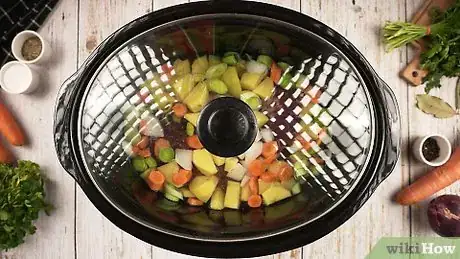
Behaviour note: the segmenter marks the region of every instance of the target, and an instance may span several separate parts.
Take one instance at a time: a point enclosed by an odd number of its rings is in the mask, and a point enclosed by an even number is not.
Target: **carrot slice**
[[[281,181],[285,181],[290,180],[293,176],[293,171],[292,167],[285,163],[281,169],[281,170],[278,174],[278,176]]]
[[[185,141],[188,146],[193,149],[199,149],[203,148],[203,147],[197,135],[192,135],[194,136],[187,137]]]
[[[0,133],[4,135],[8,142],[16,146],[21,146],[25,144],[25,136],[22,130],[19,126],[19,125],[13,116],[9,111],[5,105],[0,101]]]
[[[188,111],[186,105],[185,105],[182,103],[177,103],[173,105],[172,109],[174,113],[174,115],[178,117],[179,118],[183,118]]]
[[[147,148],[148,149],[143,149],[138,151],[137,154],[142,157],[146,158],[151,156],[151,153],[149,149]]]
[[[256,159],[249,164],[248,168],[248,172],[249,172],[251,176],[259,176],[265,171],[266,167],[263,161],[258,159]]]
[[[136,148],[137,147],[140,149],[144,149],[148,147],[149,143],[149,137],[147,136],[143,136],[140,141],[136,144]]]
[[[164,148],[169,148],[170,146],[170,145],[169,141],[163,138],[158,138],[154,143],[154,153],[156,157],[159,157],[160,150]]]
[[[270,69],[270,78],[274,81],[272,82],[276,83],[280,80],[282,71],[281,68],[278,67],[275,62],[273,62]]]
[[[277,175],[272,173],[266,172],[265,172],[261,174],[260,179],[265,182],[270,183],[275,181],[277,177]]]
[[[259,193],[258,186],[258,181],[257,177],[251,177],[248,183],[249,185],[249,187],[251,194],[257,194]]]
[[[177,186],[182,186],[186,184],[192,177],[192,172],[187,170],[181,169],[178,172],[173,175],[172,179],[173,183]]]
[[[274,162],[277,158],[277,154],[273,154],[275,155],[268,157],[263,160],[264,163],[268,165]]]
[[[262,156],[266,158],[270,157],[276,154],[278,150],[278,145],[276,141],[272,141],[263,144]]]
[[[249,206],[253,208],[257,208],[261,206],[262,204],[262,199],[260,195],[255,194],[248,196],[248,201],[247,201]]]
[[[190,197],[187,199],[187,203],[192,206],[202,206],[204,203],[200,200],[196,198],[192,197]]]
[[[157,185],[163,185],[165,181],[165,176],[159,171],[154,170],[149,174],[148,179],[149,181]]]

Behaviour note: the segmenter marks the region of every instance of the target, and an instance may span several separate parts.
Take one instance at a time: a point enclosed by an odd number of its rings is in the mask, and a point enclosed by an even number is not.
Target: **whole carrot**
[[[441,166],[434,169],[434,170],[418,179],[413,183],[402,190],[396,195],[396,201],[402,205],[410,205],[419,202],[450,185],[457,181],[460,177],[460,147],[458,147],[451,157],[449,161],[445,164]]]
[[[7,140],[13,145],[20,146],[25,144],[25,136],[22,130],[12,115],[8,110],[4,104],[0,101],[0,133],[4,135]]]
[[[10,164],[14,162],[14,157],[10,151],[0,142],[0,163]]]

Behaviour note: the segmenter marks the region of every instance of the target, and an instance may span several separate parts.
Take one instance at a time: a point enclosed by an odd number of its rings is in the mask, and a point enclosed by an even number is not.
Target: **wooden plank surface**
[[[61,3],[40,31],[50,41],[55,52],[56,60],[46,68],[43,92],[29,96],[1,96],[17,113],[20,120],[26,127],[33,141],[28,147],[16,149],[18,156],[35,161],[43,166],[46,177],[50,179],[48,187],[48,199],[57,207],[51,217],[42,216],[37,222],[38,231],[20,247],[1,254],[0,258],[172,258],[191,258],[152,246],[123,232],[101,215],[71,178],[60,168],[52,147],[52,112],[56,92],[62,81],[72,74],[99,42],[127,22],[148,12],[188,1],[144,0],[78,0],[61,0]],[[264,0],[263,2],[272,3],[305,13],[325,23],[345,36],[361,51],[384,81],[395,91],[400,106],[402,126],[401,135],[403,139],[402,158],[394,172],[378,189],[358,213],[334,232],[308,246],[283,253],[261,258],[363,258],[382,236],[435,236],[426,223],[426,203],[409,208],[399,206],[389,201],[394,192],[423,173],[428,169],[413,160],[409,153],[410,143],[418,136],[436,132],[444,134],[456,145],[460,145],[460,118],[440,120],[425,115],[415,108],[415,94],[424,92],[422,88],[410,88],[396,74],[411,58],[411,50],[405,48],[385,54],[381,41],[380,29],[385,20],[409,20],[423,0],[386,1],[373,0],[328,1],[324,0]],[[432,92],[454,104],[452,92],[456,80],[445,81],[445,86],[440,90]],[[460,185],[456,184],[443,192],[450,193],[460,193]]]

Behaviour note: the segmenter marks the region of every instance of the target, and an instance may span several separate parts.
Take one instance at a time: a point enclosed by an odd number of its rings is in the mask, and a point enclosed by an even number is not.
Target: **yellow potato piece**
[[[201,150],[194,150],[193,152],[192,159],[193,163],[198,169],[203,174],[208,176],[216,174],[218,171],[214,163],[213,159],[211,155],[208,151],[204,149],[199,149]]]
[[[225,195],[222,189],[218,188],[216,188],[211,198],[210,204],[210,208],[214,210],[220,210],[224,209],[224,201]]]
[[[224,206],[228,208],[237,209],[239,209],[240,203],[240,194],[241,190],[240,183],[238,182],[232,181],[228,181],[227,183],[227,187],[225,195]]]
[[[190,191],[200,200],[206,203],[211,197],[218,183],[218,178],[215,176],[195,176],[197,177],[193,178],[189,186]]]

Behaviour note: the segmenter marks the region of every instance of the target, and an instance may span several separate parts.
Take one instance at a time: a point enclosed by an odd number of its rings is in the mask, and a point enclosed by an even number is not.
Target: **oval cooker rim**
[[[383,132],[374,131],[374,148],[370,150],[368,164],[354,188],[342,202],[316,220],[293,230],[262,239],[248,240],[242,241],[257,248],[257,241],[260,248],[261,240],[274,239],[279,240],[276,246],[270,249],[263,248],[257,249],[241,249],[242,242],[233,242],[225,243],[213,241],[195,240],[159,232],[130,219],[109,203],[89,176],[85,176],[80,184],[86,195],[99,210],[110,220],[125,231],[139,238],[164,248],[191,254],[206,256],[216,256],[223,252],[229,256],[241,256],[241,251],[246,256],[252,256],[278,252],[309,243],[327,234],[343,223],[357,211],[372,193],[369,189],[370,183],[374,181],[375,175],[381,167],[384,145],[380,146],[376,144],[385,142],[386,137]],[[380,92],[372,86],[378,86],[379,79],[372,68],[359,51],[344,38],[332,29],[310,17],[294,11],[280,7],[261,3],[249,2],[240,2],[238,6],[234,6],[229,2],[221,1],[217,4],[211,1],[185,4],[168,8],[145,15],[129,23],[110,36],[96,51],[91,54],[76,81],[76,85],[85,86],[90,82],[94,72],[112,52],[127,41],[131,39],[133,35],[126,33],[129,29],[134,36],[147,30],[140,27],[146,26],[146,22],[154,23],[158,26],[173,21],[170,19],[178,19],[205,14],[228,13],[248,14],[272,18],[298,26],[311,31],[326,40],[337,48],[350,60],[365,83],[368,92],[375,104],[373,112],[375,119],[373,128],[380,128],[386,126],[386,115],[382,106],[378,104],[384,100]],[[78,149],[78,129],[77,124],[80,105],[86,87],[81,87],[76,90],[71,106],[70,133],[72,153],[79,169],[83,174],[87,174],[83,160]],[[181,242],[188,242],[189,246],[177,247],[161,239],[179,239]],[[197,249],[196,245],[203,244],[208,245],[215,244],[209,252],[202,249]],[[301,234],[306,228],[315,229],[315,233]],[[105,56],[97,50],[104,50]],[[368,165],[377,165],[371,169]],[[327,223],[327,228],[321,225]],[[126,220],[132,221],[127,224]],[[140,28],[132,29],[136,26]],[[298,236],[294,238],[290,235]]]

